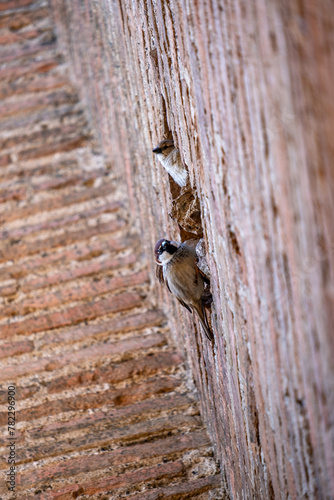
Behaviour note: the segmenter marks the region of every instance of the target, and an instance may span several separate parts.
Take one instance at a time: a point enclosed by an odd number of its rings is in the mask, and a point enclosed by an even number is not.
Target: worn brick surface
[[[141,222],[149,263],[155,242],[163,236],[180,240],[180,228],[169,217],[172,184],[151,151],[164,136],[173,136],[200,200],[202,220],[213,294],[212,320],[215,339],[214,347],[208,343],[200,330],[191,328],[192,320],[157,284],[156,303],[165,305],[181,347],[188,353],[200,396],[202,410],[215,445],[228,495],[233,498],[334,498],[333,422],[334,394],[333,216],[334,110],[332,94],[334,12],[331,0],[320,2],[241,0],[172,0],[122,1],[100,0],[89,2],[54,0],[60,34],[69,47],[78,84],[88,104],[95,129],[99,131],[107,160],[122,166],[123,177],[128,183],[132,211]],[[154,281],[154,266],[149,267]]]
[[[21,499],[125,498],[149,491],[181,498],[185,491],[204,494],[206,498],[224,498],[220,489],[219,467],[213,455],[209,437],[203,424],[186,360],[173,343],[168,317],[155,303],[137,217],[128,210],[132,202],[123,175],[123,166],[105,157],[99,131],[95,127],[89,103],[85,102],[74,77],[71,55],[62,36],[55,29],[55,15],[47,0],[9,0],[0,3],[0,381],[1,470],[0,497],[5,500],[14,498],[5,481],[8,470],[7,386],[16,385],[16,497]],[[197,485],[199,477],[208,481]]]

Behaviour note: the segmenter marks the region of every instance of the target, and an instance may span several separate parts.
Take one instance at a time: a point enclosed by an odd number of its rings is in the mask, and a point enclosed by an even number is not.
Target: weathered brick
[[[0,314],[0,317],[8,316],[25,315],[40,309],[46,310],[70,302],[80,301],[84,300],[111,292],[114,292],[120,289],[131,287],[138,285],[142,285],[148,281],[148,275],[147,271],[142,271],[137,273],[111,278],[104,278],[96,279],[77,285],[72,288],[46,293],[38,297],[24,299],[12,305],[3,307]]]
[[[130,309],[141,305],[143,298],[137,293],[122,293],[120,295],[110,298],[75,306],[67,309],[61,312],[55,312],[35,317],[29,317],[28,319],[1,325],[0,338],[8,338],[14,335],[30,334],[74,324],[101,316]]]
[[[26,7],[31,5],[37,0],[4,0],[0,5],[0,11],[5,11],[13,9],[17,9],[21,7]]]
[[[221,485],[221,479],[220,474],[206,477],[173,485],[155,489],[151,491],[147,491],[130,497],[134,500],[158,500],[161,498],[166,499],[184,499],[195,498],[200,495],[206,493],[210,495],[208,498],[216,498],[214,491],[210,494],[208,490],[217,489],[217,498],[223,498],[219,489]],[[202,496],[198,498],[206,498]]]
[[[21,150],[28,146],[30,148],[40,146],[44,147],[45,145],[50,143],[55,144],[62,138],[68,139],[77,136],[78,130],[84,128],[87,124],[85,117],[79,114],[78,121],[67,125],[56,124],[55,126],[51,126],[47,128],[42,128],[36,131],[25,131],[25,133],[18,135],[11,135],[2,139],[0,137],[0,150],[12,149],[14,147]]]
[[[78,278],[100,273],[103,271],[109,271],[132,265],[138,260],[135,254],[130,254],[130,255],[115,259],[99,261],[93,261],[86,265],[69,270],[35,278],[33,277],[20,284],[20,290],[26,293],[33,290],[63,283],[74,280]],[[0,289],[0,295],[4,293],[0,287]]]
[[[75,451],[109,445],[110,446],[129,446],[129,443],[133,443],[140,440],[151,440],[155,436],[160,438],[165,435],[178,434],[186,432],[193,432],[202,426],[199,416],[187,415],[168,415],[167,417],[145,420],[138,423],[134,422],[126,426],[117,426],[111,424],[106,428],[102,430],[97,428],[93,429],[91,433],[74,437],[70,436],[62,440],[57,438],[50,443],[45,443],[41,449],[40,444],[34,446],[30,445],[28,449],[25,444],[17,443],[17,464],[22,463],[32,460],[39,460],[46,456],[50,457],[57,456]],[[2,457],[6,460],[6,452]]]
[[[81,243],[75,247],[69,246],[59,250],[50,250],[47,252],[42,252],[36,257],[32,257],[27,259],[23,262],[5,267],[0,268],[0,279],[5,280],[13,278],[16,279],[22,278],[32,271],[36,272],[39,268],[45,268],[51,265],[65,264],[72,260],[76,260],[81,261],[88,260],[94,256],[105,251],[120,251],[125,249],[130,245],[136,245],[134,238],[125,237],[113,238],[111,235],[109,241],[101,240],[88,242],[84,245]],[[105,227],[105,231],[108,235],[111,226],[108,222]],[[79,232],[78,236],[83,234]],[[102,235],[105,233],[102,231]]]
[[[30,202],[21,207],[15,207],[15,210],[9,211],[11,212],[0,213],[0,222],[6,222],[18,219],[22,219],[31,215],[38,213],[39,211],[46,212],[58,209],[88,200],[109,195],[114,191],[112,184],[107,183],[103,186],[98,188],[88,188],[85,186],[80,186],[80,181],[78,182],[72,193],[53,195],[51,192],[47,200],[37,202],[34,203]],[[88,181],[92,178],[90,177],[85,180]]]
[[[68,352],[64,351],[63,354],[53,358],[47,357],[42,357],[37,361],[28,362],[9,366],[4,372],[0,374],[0,380],[10,380],[22,376],[46,370],[51,371],[58,369],[67,365],[68,363],[77,364],[87,359],[95,360],[106,356],[112,358],[123,354],[128,351],[134,352],[140,349],[146,349],[159,346],[164,345],[166,341],[165,337],[160,334],[153,334],[151,335],[124,339],[120,342],[95,344],[86,348]]]
[[[16,260],[27,255],[32,255],[37,253],[41,253],[52,248],[68,245],[83,240],[87,240],[92,237],[101,234],[116,232],[118,230],[124,228],[126,222],[119,218],[118,220],[100,224],[95,226],[88,226],[85,230],[73,231],[66,231],[62,234],[51,236],[47,238],[39,239],[32,241],[11,240],[8,242],[4,241],[2,247],[0,250],[0,263],[9,260]]]
[[[181,460],[164,464],[159,464],[153,467],[146,469],[141,468],[132,472],[128,472],[112,477],[80,485],[76,484],[71,484],[60,489],[50,492],[45,492],[35,496],[35,498],[42,500],[56,499],[63,500],[81,495],[87,495],[91,496],[101,492],[109,492],[122,487],[126,487],[135,484],[138,486],[144,482],[162,479],[163,478],[176,478],[183,475],[185,469]]]
[[[8,14],[2,13],[0,20],[0,28],[6,28],[14,32],[19,30],[48,17],[50,13],[49,9],[44,6],[44,7],[31,10],[21,10],[20,12],[14,11]],[[30,64],[28,68],[32,65]]]
[[[34,344],[32,341],[24,340],[22,341],[5,344],[0,345],[0,358],[4,358],[13,356],[29,352],[32,352],[34,348]]]
[[[27,188],[25,186],[21,186],[13,189],[10,189],[0,190],[0,203],[3,203],[7,201],[12,200],[18,201],[24,199],[26,195]]]
[[[110,384],[119,382],[123,380],[133,380],[138,377],[149,377],[159,372],[181,365],[182,359],[179,354],[167,352],[161,352],[156,354],[119,363],[112,363],[107,367],[97,368],[94,370],[84,371],[58,378],[44,384],[49,393],[60,392],[66,389],[72,389],[77,386],[82,386],[91,384],[98,380],[99,383],[106,382]]]
[[[159,377],[161,378],[146,381],[140,384],[136,384],[120,389],[112,389],[102,392],[88,392],[83,395],[79,395],[55,400],[18,411],[16,417],[19,422],[33,421],[46,415],[50,416],[71,411],[78,411],[98,408],[102,406],[111,405],[118,408],[136,403],[152,397],[156,395],[168,393],[174,391],[177,387],[181,385],[182,381],[174,377]],[[8,420],[8,414],[4,412],[0,412],[0,424],[5,425]]]
[[[18,157],[19,161],[32,159],[55,154],[59,152],[65,152],[82,147],[87,144],[87,142],[90,137],[85,131],[79,131],[78,136],[71,139],[67,139],[66,137],[62,137],[55,141],[51,144],[40,147],[30,148],[25,150],[18,153]],[[55,185],[63,185],[59,180],[54,180],[53,183]]]
[[[129,332],[133,330],[140,332],[142,329],[160,325],[166,322],[166,316],[161,310],[155,309],[132,315],[127,315],[106,320],[97,324],[89,324],[84,327],[75,327],[69,328],[63,331],[53,332],[46,333],[41,340],[42,345],[72,342],[79,341],[85,338],[93,337],[106,333],[113,334],[123,332]]]
[[[118,210],[122,205],[118,202],[108,202],[108,203],[88,209],[82,212],[78,212],[73,214],[65,215],[61,218],[47,220],[33,225],[25,225],[9,231],[6,230],[0,231],[0,239],[17,239],[35,233],[47,230],[61,228],[87,218],[96,216],[105,213],[112,213]],[[1,191],[0,193],[0,202],[1,200]]]
[[[8,33],[4,35],[0,35],[0,45],[12,44],[15,43],[20,42],[24,40],[29,40],[37,37],[40,33],[40,31],[36,30],[28,30],[30,31],[25,31],[21,33]]]
[[[68,459],[58,463],[32,472],[28,471],[22,472],[17,478],[17,485],[19,489],[60,477],[65,477],[127,463],[134,463],[149,458],[169,455],[184,452],[193,449],[197,449],[209,445],[209,441],[207,435],[201,431],[185,435],[172,437],[147,443],[117,449],[111,452],[100,453],[99,455],[82,456],[76,458]]]
[[[78,97],[76,93],[66,90],[59,89],[53,92],[43,93],[37,96],[33,96],[21,98],[9,103],[4,101],[0,107],[0,115],[3,117],[13,115],[13,114],[18,115],[22,113],[27,113],[39,108],[50,106],[58,106],[65,103],[77,103]]]
[[[173,393],[163,395],[150,399],[120,408],[120,407],[101,412],[97,411],[92,414],[87,414],[77,417],[72,417],[67,421],[56,421],[42,426],[29,429],[29,435],[31,439],[39,439],[43,437],[58,435],[82,429],[88,429],[96,426],[105,428],[111,421],[114,425],[118,425],[134,421],[136,422],[151,418],[157,417],[162,412],[179,411],[183,410],[184,412],[191,406],[195,406],[196,402],[191,394],[185,394]]]
[[[5,154],[0,156],[0,167],[3,167],[8,165],[12,162],[11,157],[9,154]]]

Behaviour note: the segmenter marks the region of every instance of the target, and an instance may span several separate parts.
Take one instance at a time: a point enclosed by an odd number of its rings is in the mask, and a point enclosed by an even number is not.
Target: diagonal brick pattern
[[[139,238],[128,215],[126,191],[109,166],[104,163],[78,94],[70,80],[66,60],[57,41],[49,8],[44,0],[11,0],[0,4],[0,238],[0,297],[1,427],[1,498],[12,498],[4,480],[7,470],[7,387],[14,384],[17,390],[16,419],[16,495],[20,499],[117,498],[150,499],[165,498],[223,498],[220,488],[220,477],[188,378],[184,360],[170,343],[169,326],[162,311],[152,306],[148,273],[141,252]]]

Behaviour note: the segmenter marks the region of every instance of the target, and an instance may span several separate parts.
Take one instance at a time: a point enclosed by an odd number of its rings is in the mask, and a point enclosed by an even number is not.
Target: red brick
[[[159,372],[167,370],[181,365],[183,361],[179,354],[167,352],[161,352],[156,354],[127,361],[120,363],[112,363],[106,367],[101,367],[94,370],[86,371],[82,371],[75,374],[57,378],[44,384],[49,394],[50,393],[60,392],[66,389],[72,389],[77,386],[83,386],[88,385],[97,381],[101,382],[115,383],[128,380],[134,380],[138,377],[149,377]]]
[[[21,238],[28,235],[46,230],[61,228],[87,218],[93,217],[105,213],[112,213],[118,210],[122,205],[118,202],[110,202],[103,205],[94,207],[90,209],[86,209],[85,211],[63,216],[62,218],[48,220],[32,225],[24,225],[18,228],[8,231],[0,231],[0,239],[10,238],[11,239]]]
[[[0,263],[9,260],[17,260],[18,258],[43,252],[43,251],[62,246],[69,245],[75,242],[86,240],[96,235],[114,232],[125,227],[125,221],[118,219],[118,220],[105,223],[94,226],[89,226],[83,230],[75,231],[66,231],[62,234],[51,236],[47,238],[39,239],[32,241],[13,240],[8,242],[3,242],[2,249],[0,249]]]
[[[22,219],[29,216],[37,213],[46,212],[61,208],[96,198],[110,195],[114,190],[111,184],[106,183],[104,186],[97,188],[88,188],[84,186],[76,186],[74,191],[69,194],[53,195],[51,192],[47,200],[41,201],[34,203],[30,202],[21,208],[16,206],[14,210],[0,214],[0,222],[6,222],[18,219]]]
[[[0,18],[0,28],[4,28],[8,29],[12,31],[17,31],[32,24],[39,20],[44,19],[50,15],[50,12],[46,7],[34,10],[24,10],[20,12],[15,11],[8,14],[2,14]],[[0,79],[1,81],[1,74]]]
[[[82,429],[89,429],[96,426],[103,427],[112,421],[114,425],[129,423],[132,421],[141,421],[149,418],[156,418],[161,412],[172,411],[180,411],[182,408],[184,413],[190,406],[196,405],[196,402],[191,394],[186,394],[172,393],[139,402],[133,405],[101,412],[96,412],[78,417],[72,417],[67,421],[58,421],[46,424],[42,426],[29,429],[29,437],[32,439],[39,439],[43,437],[58,435]],[[20,396],[22,390],[20,388]]]
[[[58,106],[65,103],[70,103],[74,104],[79,99],[76,93],[66,90],[54,90],[56,91],[41,94],[37,96],[32,96],[21,98],[9,103],[4,102],[0,107],[0,115],[2,119],[7,116],[30,112],[36,109],[49,106]]]
[[[107,333],[112,334],[129,332],[133,330],[140,332],[142,329],[160,325],[166,322],[166,315],[160,310],[155,309],[143,312],[133,315],[127,315],[114,318],[94,325],[90,324],[86,325],[85,328],[79,327],[69,328],[63,331],[46,333],[40,341],[42,345],[73,342],[79,341],[83,339]]]
[[[30,334],[74,324],[101,316],[118,312],[140,306],[143,300],[141,296],[137,293],[123,293],[115,297],[100,300],[96,302],[79,305],[69,308],[61,312],[56,312],[39,316],[35,318],[31,317],[22,321],[4,324],[1,327],[0,338],[7,338],[15,335]]]
[[[18,286],[17,282],[15,282],[13,283],[1,286],[0,287],[0,296],[4,297],[7,296],[14,295],[16,294],[18,290]]]
[[[17,463],[23,463],[32,460],[37,460],[47,457],[52,457],[79,451],[79,450],[96,448],[96,447],[109,445],[126,446],[138,440],[151,440],[155,435],[161,437],[172,432],[179,434],[182,432],[192,432],[202,426],[199,416],[177,414],[155,419],[148,419],[138,423],[134,422],[126,426],[115,426],[112,422],[102,430],[97,428],[91,429],[91,432],[75,437],[71,436],[62,440],[58,439],[49,443],[45,443],[42,448],[39,444],[34,446],[30,444],[28,449],[25,443],[17,443]],[[2,457],[6,460],[6,452]]]
[[[89,347],[68,352],[63,351],[63,354],[53,358],[47,357],[42,357],[35,361],[8,366],[0,375],[0,380],[9,380],[26,375],[46,370],[53,371],[65,366],[69,363],[73,365],[77,364],[87,359],[94,360],[105,357],[109,357],[112,359],[116,356],[120,356],[128,351],[134,352],[140,349],[147,349],[163,345],[166,343],[165,337],[160,334],[147,335],[147,336],[127,338],[119,342],[95,344]]]
[[[56,124],[55,126],[51,126],[47,128],[42,128],[36,131],[32,131],[27,130],[22,134],[9,136],[0,140],[0,150],[12,149],[14,146],[17,150],[18,146],[21,150],[28,145],[29,147],[44,146],[49,143],[57,143],[62,138],[68,138],[77,136],[78,130],[85,127],[87,125],[86,120],[80,113],[78,116],[78,121],[67,125]]]
[[[134,254],[111,260],[107,259],[102,261],[93,261],[86,265],[69,270],[35,278],[34,276],[30,279],[20,284],[20,290],[25,293],[34,290],[74,280],[78,278],[100,273],[103,271],[109,271],[129,266],[137,262],[139,258]],[[0,287],[0,296],[2,292]]]
[[[10,164],[12,162],[11,158],[9,154],[5,154],[0,156],[0,167],[6,166]]]
[[[29,149],[19,152],[17,156],[19,161],[32,159],[36,158],[40,158],[45,156],[52,155],[59,152],[65,152],[82,147],[87,144],[87,142],[90,137],[87,133],[83,131],[79,131],[77,137],[71,139],[61,138],[57,141],[51,144],[33,148]],[[54,179],[54,185],[62,185],[62,183]]]
[[[32,352],[34,348],[34,345],[32,341],[25,340],[23,341],[16,342],[5,344],[0,345],[0,358],[4,358],[13,356],[29,352]]]
[[[158,394],[168,393],[174,391],[183,381],[174,377],[159,377],[161,378],[145,381],[145,383],[132,385],[121,389],[112,389],[102,392],[88,392],[82,395],[73,396],[48,402],[43,404],[17,411],[16,416],[18,421],[22,422],[26,421],[31,422],[46,415],[50,416],[71,411],[77,411],[86,410],[108,405],[112,405],[118,408],[139,402]],[[5,425],[8,419],[7,412],[0,412],[0,421],[1,425]]]
[[[36,484],[60,477],[67,477],[78,474],[106,468],[126,463],[134,463],[149,458],[163,456],[180,453],[193,449],[197,449],[209,445],[209,440],[205,433],[201,432],[196,432],[185,435],[172,437],[147,443],[117,449],[111,452],[101,453],[97,455],[83,456],[65,460],[56,464],[48,466],[42,469],[22,472],[17,478],[17,485],[19,489],[26,487],[30,487]]]
[[[8,33],[4,35],[0,36],[0,45],[12,44],[15,43],[35,38],[40,34],[40,31],[36,30],[28,30],[30,31],[26,31],[19,33]]]
[[[10,64],[15,63],[18,61],[22,64],[31,57],[49,57],[51,50],[56,48],[56,44],[55,41],[51,41],[52,36],[48,35],[44,39],[39,39],[37,44],[32,44],[20,45],[17,49],[17,45],[13,46],[6,47],[2,48],[1,63],[6,63]]]
[[[4,169],[0,170],[0,179],[5,180],[13,180],[13,178],[18,178],[21,180],[25,179],[34,178],[44,175],[61,173],[64,171],[69,170],[77,172],[79,171],[78,162],[75,158],[70,158],[59,161],[52,161],[42,164],[38,160],[37,164],[33,162],[33,166],[25,164],[24,166],[20,165],[14,169],[6,170]],[[0,122],[0,128],[3,123],[7,124],[6,120]],[[7,214],[8,218],[12,216],[11,214]]]
[[[0,5],[0,11],[4,11],[13,9],[17,9],[21,7],[24,7],[32,5],[37,0],[4,0]]]
[[[130,245],[135,245],[135,239],[126,237],[114,238],[110,237],[108,241],[103,240],[88,242],[84,245],[82,243],[73,247],[65,247],[59,250],[51,250],[48,252],[43,252],[37,257],[32,257],[19,264],[15,264],[7,267],[0,268],[0,278],[3,280],[14,278],[15,279],[19,279],[25,276],[31,271],[35,272],[40,269],[52,265],[63,265],[72,260],[82,261],[90,259],[97,253],[110,250],[111,251],[120,251],[125,249]],[[107,224],[105,233],[109,233],[110,224]]]
[[[131,496],[131,500],[146,500],[175,499],[179,499],[177,500],[194,498],[209,491],[213,488],[220,488],[222,480],[220,475],[214,475],[191,481],[188,481],[174,485],[155,489],[151,491],[146,491],[137,495]],[[220,492],[217,492],[217,498],[222,498]],[[211,496],[210,494],[210,498],[215,498],[213,491]],[[200,498],[205,498],[201,496]]]
[[[70,498],[74,498],[78,495],[87,495],[91,496],[103,492],[110,492],[122,487],[135,484],[139,486],[141,483],[154,480],[155,481],[164,478],[177,477],[183,475],[185,469],[182,461],[177,461],[159,465],[146,469],[141,468],[141,469],[121,474],[116,477],[112,477],[101,480],[97,480],[93,482],[80,485],[76,484],[71,484],[58,490],[42,493],[34,498],[42,500],[56,499],[63,500]]]
[[[3,307],[0,314],[0,317],[9,316],[24,315],[29,314],[40,309],[46,310],[70,302],[81,301],[121,289],[145,284],[148,280],[148,274],[146,270],[138,273],[123,276],[119,276],[112,278],[101,278],[88,281],[69,289],[63,289],[44,294],[38,297],[24,299],[21,301],[11,305]]]
[[[26,195],[27,187],[23,186],[11,190],[9,189],[5,189],[0,191],[0,203],[3,203],[12,200],[18,201],[24,199]]]

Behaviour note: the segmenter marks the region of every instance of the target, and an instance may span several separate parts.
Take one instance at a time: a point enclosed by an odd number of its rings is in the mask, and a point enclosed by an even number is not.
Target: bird
[[[161,239],[155,244],[156,275],[160,283],[165,283],[169,291],[174,294],[180,303],[191,313],[195,311],[207,337],[211,342],[213,339],[213,335],[210,329],[205,313],[202,296],[205,289],[205,280],[196,265],[196,260],[197,256],[194,246],[185,242],[181,243],[165,239]]]
[[[185,167],[182,162],[179,149],[175,147],[173,140],[163,140],[152,150],[157,156],[159,160],[162,165],[180,187],[185,187],[187,183],[188,173]]]

